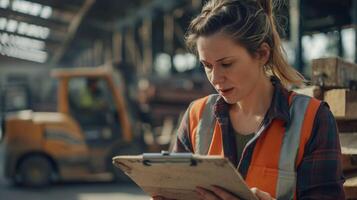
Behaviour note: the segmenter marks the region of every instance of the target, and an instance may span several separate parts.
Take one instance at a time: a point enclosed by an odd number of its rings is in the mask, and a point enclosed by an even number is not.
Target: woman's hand
[[[153,196],[151,200],[176,200],[174,199],[170,199],[160,196],[154,196],[154,198]]]
[[[200,187],[197,187],[196,190],[197,194],[199,195],[200,199],[205,200],[238,200],[240,199],[229,192],[217,186],[212,186],[212,189],[210,190]],[[259,188],[251,188],[251,190],[256,196],[259,200],[274,200],[269,193],[263,191],[258,189]]]
[[[272,198],[270,194],[261,190],[257,188],[253,187],[252,189],[251,187],[251,190],[259,200],[277,200],[273,198],[273,196]]]
[[[221,188],[216,186],[212,186],[212,190],[210,190],[200,187],[196,187],[196,191],[199,196],[200,199],[205,200],[239,200],[239,199],[229,192]]]

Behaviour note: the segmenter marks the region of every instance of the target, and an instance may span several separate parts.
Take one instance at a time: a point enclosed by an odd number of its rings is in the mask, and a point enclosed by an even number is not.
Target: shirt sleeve
[[[189,112],[190,106],[186,111],[182,118],[179,128],[178,127],[175,143],[172,150],[171,151],[176,153],[181,152],[193,152],[193,150],[190,139],[189,124]]]
[[[314,123],[311,137],[306,145],[304,155],[301,163],[297,170],[297,199],[322,199],[326,200],[330,199],[332,200],[345,199],[345,196],[343,188],[344,179],[341,161],[341,150],[338,132],[335,120],[327,104],[323,102],[318,109]]]

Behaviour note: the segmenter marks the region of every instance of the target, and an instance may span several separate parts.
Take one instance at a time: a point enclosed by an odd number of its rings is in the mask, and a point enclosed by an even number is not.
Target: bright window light
[[[42,8],[42,6],[41,5],[36,3],[32,3],[32,8],[27,12],[31,15],[36,16],[40,15]]]
[[[24,49],[35,50],[43,50],[45,47],[45,42],[44,42],[40,40],[32,39],[20,36],[4,33],[0,33],[0,44],[5,45],[12,46]]]
[[[293,65],[295,61],[295,51],[293,47],[293,45],[291,41],[283,40],[282,43],[283,48],[286,54],[286,58],[289,64]]]
[[[20,48],[33,49],[39,50],[43,50],[45,47],[45,42],[38,40],[31,39],[24,37],[14,36],[10,42],[13,46],[16,46]]]
[[[12,10],[15,11],[23,13],[27,13],[29,9],[30,10],[31,8],[31,4],[29,2],[25,1],[14,0],[12,4]]]
[[[0,0],[0,7],[3,8],[7,8],[9,5],[9,0]]]
[[[42,63],[46,62],[48,56],[47,52],[43,51],[31,50],[18,48],[11,46],[0,44],[0,54],[6,56],[13,57],[26,60]]]
[[[13,32],[15,32],[16,31],[18,22],[14,20],[10,20],[12,19],[8,20],[7,26],[6,27],[6,31]]]
[[[356,43],[356,33],[354,28],[348,28],[342,30],[342,40],[343,44],[344,52],[345,53],[344,58],[349,61],[354,62],[355,58],[355,53],[357,50],[355,45]]]
[[[27,24],[27,28],[24,35],[31,36],[39,38],[44,39],[48,38],[50,32],[49,28],[35,25],[31,24]]]
[[[170,73],[170,71],[172,66],[171,61],[171,56],[169,54],[163,53],[161,53],[157,55],[154,62],[154,67],[158,75],[164,77],[168,76]]]
[[[46,6],[28,1],[22,0],[15,0],[12,2],[11,9],[14,11],[35,16],[39,16],[46,19],[50,17],[52,14],[52,9],[50,6]],[[0,0],[0,1],[4,1],[2,0]]]
[[[40,16],[43,18],[47,19],[48,18],[52,15],[52,8],[48,6],[43,6]]]
[[[173,61],[175,69],[179,72],[185,72],[185,71],[193,69],[197,64],[197,59],[193,54],[189,53],[184,53],[186,54],[176,54],[174,57]]]
[[[9,35],[5,33],[1,34],[0,35],[0,43],[3,44],[8,43],[9,39]]]
[[[15,20],[4,18],[0,17],[0,30],[6,30],[6,31],[15,33],[16,32],[19,34],[27,36],[29,36],[42,39],[46,39],[49,37],[50,33],[50,29],[46,27],[36,25],[32,24],[29,24],[25,22],[19,22]]]
[[[16,31],[20,34],[25,35],[27,31],[28,24],[24,22],[20,22],[19,26],[18,27],[18,31]]]
[[[28,60],[41,63],[46,62],[48,56],[47,52],[43,51],[45,44],[43,41],[31,39],[25,37],[17,36],[5,33],[0,34],[0,54],[6,56],[18,58],[26,60]]]
[[[302,44],[304,49],[304,56],[307,61],[311,61],[310,60],[322,57],[326,57],[327,53],[328,43],[329,38],[325,35],[327,34],[319,33],[318,33],[316,34],[303,36],[302,40]]]
[[[4,30],[6,26],[7,22],[7,19],[5,18],[0,17],[0,30]]]

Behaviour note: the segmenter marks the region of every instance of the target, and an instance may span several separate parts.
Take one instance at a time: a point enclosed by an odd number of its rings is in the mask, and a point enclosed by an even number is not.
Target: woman
[[[189,107],[181,123],[173,152],[190,152],[207,155],[221,155],[227,157],[237,168],[249,186],[259,199],[344,199],[343,184],[344,180],[342,172],[340,159],[341,155],[338,135],[334,118],[326,104],[313,98],[293,93],[287,89],[294,85],[298,86],[304,84],[304,78],[288,64],[284,57],[280,38],[277,32],[272,11],[272,0],[210,0],[203,8],[201,13],[191,23],[188,31],[187,40],[187,45],[196,51],[210,82],[217,91],[219,95],[213,95],[194,101]],[[220,187],[203,188],[197,187],[197,194],[203,199],[239,199],[227,191]],[[159,199],[164,197],[154,197]]]

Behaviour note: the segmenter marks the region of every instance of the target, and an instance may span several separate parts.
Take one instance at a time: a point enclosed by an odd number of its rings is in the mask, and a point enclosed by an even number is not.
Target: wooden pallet
[[[357,198],[357,174],[353,175],[348,176],[350,177],[346,177],[346,182],[344,183],[344,187],[346,198],[346,199],[351,200],[356,200]]]
[[[335,57],[331,58],[326,58],[314,59],[312,62],[312,81],[314,85],[318,85],[327,88],[350,88],[352,83],[357,82],[357,64],[348,62],[340,58]]]
[[[342,133],[352,133],[356,132],[357,134],[357,119],[352,119],[340,118],[336,118],[336,120],[339,132]],[[357,144],[356,142],[356,146],[357,148]]]
[[[357,199],[357,144],[357,133],[342,133],[341,135],[340,133],[340,138],[342,154],[342,165],[345,177],[346,177],[346,181],[344,184],[344,188],[346,195],[346,199]]]
[[[332,90],[326,91],[324,94],[324,100],[329,104],[330,108],[330,109],[336,118],[351,119],[357,119],[357,91],[350,90],[346,89],[334,89]]]
[[[357,133],[341,133],[339,135],[341,146],[342,155],[342,160],[343,170],[347,172],[350,171],[357,170]]]

